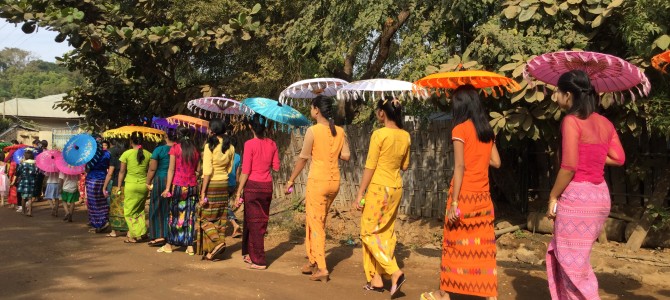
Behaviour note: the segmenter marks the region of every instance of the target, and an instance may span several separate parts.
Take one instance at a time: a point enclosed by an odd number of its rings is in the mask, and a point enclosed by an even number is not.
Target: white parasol
[[[425,98],[428,94],[426,90],[410,82],[390,79],[371,79],[367,80],[363,80],[350,83],[341,88],[337,93],[337,97],[339,100],[348,101],[360,98],[366,101],[369,97],[373,102],[377,99],[382,99],[385,95],[389,95],[397,99],[401,97],[404,98]]]
[[[280,93],[279,100],[280,103],[285,103],[293,99],[311,99],[321,95],[329,97],[333,97],[337,95],[337,91],[344,86],[348,84],[348,82],[344,80],[336,78],[315,78],[313,79],[308,79],[299,81],[292,84],[285,89]],[[292,103],[288,104],[292,106]]]

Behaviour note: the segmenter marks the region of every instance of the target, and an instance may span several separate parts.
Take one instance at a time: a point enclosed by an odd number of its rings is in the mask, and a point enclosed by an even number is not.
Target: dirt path
[[[310,282],[306,276],[299,274],[299,268],[304,261],[304,249],[301,240],[290,241],[286,233],[273,228],[266,244],[270,266],[266,271],[247,270],[240,258],[240,239],[228,239],[227,260],[214,263],[200,261],[199,257],[177,252],[170,254],[160,254],[143,244],[132,245],[124,244],[121,238],[109,238],[87,232],[85,212],[80,211],[74,216],[75,223],[65,223],[48,215],[48,204],[41,202],[34,210],[35,217],[27,218],[7,208],[0,208],[0,299],[174,299],[200,297],[213,297],[224,299],[388,299],[388,293],[364,292],[360,287],[365,283],[361,265],[361,250],[350,246],[333,244],[328,245],[327,254],[332,279],[329,283]],[[544,267],[509,261],[499,261],[499,299],[549,299]],[[404,299],[418,299],[421,292],[437,289],[440,250],[424,248],[410,251],[400,245],[398,255],[408,278],[407,284],[403,287]],[[653,299],[670,298],[670,287],[646,286],[636,280],[611,274],[599,274],[602,299]],[[477,299],[469,297],[453,297],[453,299]]]

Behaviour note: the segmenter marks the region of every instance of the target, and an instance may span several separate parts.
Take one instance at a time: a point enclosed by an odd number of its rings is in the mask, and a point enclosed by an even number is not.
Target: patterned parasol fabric
[[[277,129],[288,130],[288,126],[298,127],[311,125],[311,122],[306,117],[296,110],[286,104],[282,104],[275,100],[256,97],[258,98],[248,98],[243,101],[244,105],[248,106],[257,113],[274,122],[286,125],[287,126],[281,126]]]
[[[618,57],[602,53],[581,51],[562,51],[558,52],[547,53],[536,57],[528,62],[524,71],[524,77],[529,81],[533,78],[551,85],[556,86],[559,78],[562,74],[572,70],[581,70],[588,74],[591,81],[597,93],[612,93],[619,92],[620,98],[623,99],[623,91],[629,91],[631,97],[634,102],[636,97],[634,91],[641,97],[649,94],[651,85],[646,75],[635,66],[628,62]]]
[[[28,145],[22,144],[18,144],[16,145],[11,145],[4,148],[3,149],[4,152],[7,152],[15,150],[22,148],[28,147]]]
[[[85,164],[78,166],[74,166],[70,165],[63,159],[62,154],[60,157],[56,159],[56,165],[59,171],[67,175],[78,175],[84,173],[86,165]]]
[[[289,103],[289,105],[303,105],[308,102],[303,99],[312,99],[320,95],[331,97],[336,96],[339,89],[348,84],[348,82],[344,80],[336,78],[315,78],[298,81],[292,84],[285,89],[280,93],[279,100],[280,103]],[[304,100],[302,101],[291,101],[294,100]]]
[[[211,118],[216,117],[220,118],[224,115],[253,115],[254,112],[246,106],[242,105],[242,103],[235,100],[223,97],[206,97],[192,100],[188,102],[187,107],[189,110],[203,117]]]
[[[166,133],[162,130],[159,129],[141,126],[124,126],[114,129],[108,130],[103,133],[103,138],[123,138],[125,139],[130,138],[133,132],[139,132],[143,134],[144,139],[149,141],[156,142],[161,142]]]
[[[70,138],[63,149],[62,155],[65,161],[72,166],[78,166],[85,165],[96,157],[97,152],[102,151],[101,147],[91,135],[83,133],[85,134],[78,134]]]
[[[657,69],[664,73],[667,73],[667,69],[670,64],[670,50],[664,52],[653,57],[651,61],[652,62],[652,66]]]
[[[16,149],[13,153],[11,158],[14,163],[19,164],[23,160],[25,151],[28,149],[30,151],[31,151],[30,148],[24,147],[22,148]]]
[[[439,94],[440,90],[446,93],[446,90],[454,89],[464,85],[471,85],[481,90],[488,95],[487,89],[490,88],[492,94],[496,97],[503,94],[503,88],[510,93],[516,92],[521,88],[518,83],[514,80],[498,74],[486,71],[473,70],[471,71],[459,71],[438,73],[429,75],[414,82],[418,87],[430,89]]]
[[[59,172],[56,163],[57,159],[62,159],[62,155],[60,151],[56,150],[46,150],[41,153],[35,160],[36,162],[36,166],[41,170],[47,173],[54,173]]]
[[[344,86],[337,92],[337,99],[345,101],[349,101],[359,99],[376,101],[377,99],[381,99],[385,96],[390,96],[396,99],[403,98],[424,98],[428,95],[427,91],[410,82],[398,80],[386,79],[370,79],[368,80],[355,81]]]

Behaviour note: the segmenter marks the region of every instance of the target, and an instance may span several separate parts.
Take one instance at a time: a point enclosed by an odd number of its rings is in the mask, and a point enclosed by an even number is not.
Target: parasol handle
[[[79,150],[79,145],[78,147],[75,143],[74,148],[75,150]]]

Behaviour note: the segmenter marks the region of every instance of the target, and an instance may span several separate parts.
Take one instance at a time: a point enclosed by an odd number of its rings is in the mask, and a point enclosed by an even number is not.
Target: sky
[[[0,49],[8,48],[18,48],[32,52],[37,57],[45,61],[55,62],[55,56],[60,56],[73,48],[68,45],[67,41],[60,43],[55,42],[54,39],[56,37],[57,33],[49,31],[44,28],[40,28],[35,32],[31,34],[25,34],[21,29],[21,24],[16,25],[6,22],[4,19],[0,21]]]

